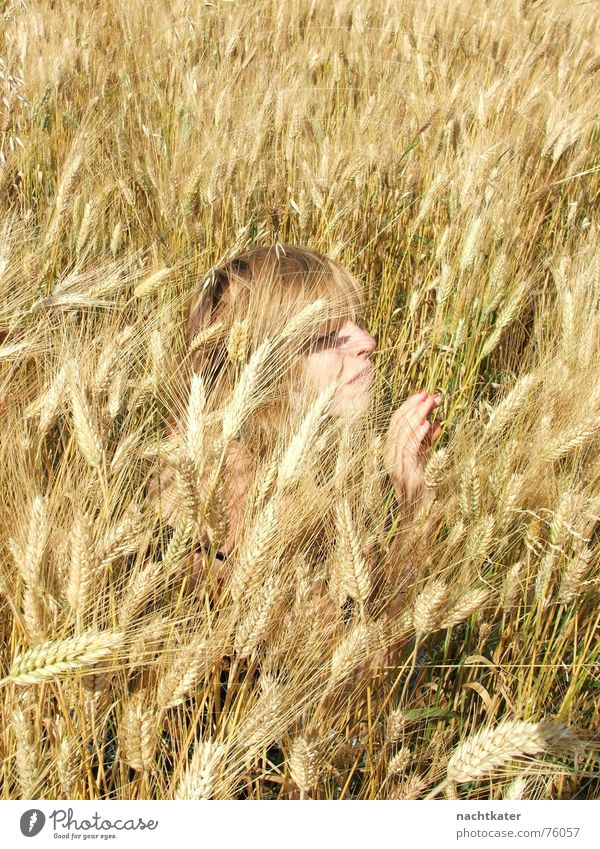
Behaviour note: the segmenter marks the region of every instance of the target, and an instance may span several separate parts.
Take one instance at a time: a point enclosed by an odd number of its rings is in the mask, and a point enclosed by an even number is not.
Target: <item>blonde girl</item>
[[[328,420],[340,423],[366,414],[371,406],[375,373],[373,358],[377,342],[365,326],[365,297],[359,281],[341,264],[306,246],[282,244],[248,249],[211,271],[190,298],[186,311],[185,351],[178,377],[179,410],[169,421],[170,440],[176,445],[194,425],[190,420],[189,393],[195,375],[202,375],[203,421],[210,422],[228,405],[252,357],[267,340],[270,351],[248,412],[225,448],[218,489],[225,527],[220,537],[207,515],[197,529],[199,548],[218,547],[222,559],[231,553],[239,539],[253,483],[260,465],[290,429],[290,425],[327,388],[333,392]],[[428,419],[440,402],[440,396],[422,390],[411,395],[393,414],[383,440],[382,460],[402,508],[412,507],[424,492],[423,469],[431,445],[439,437],[440,425]],[[166,524],[175,526],[183,511],[185,499],[181,471],[167,462],[153,488]],[[193,573],[200,573],[202,556],[197,553]]]

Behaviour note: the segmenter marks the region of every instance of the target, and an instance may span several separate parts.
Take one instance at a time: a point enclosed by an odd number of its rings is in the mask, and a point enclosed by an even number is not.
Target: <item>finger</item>
[[[442,430],[441,425],[438,421],[431,421],[431,427],[427,433],[425,438],[427,442],[432,443],[438,439],[440,435]]]
[[[424,459],[430,452],[435,442],[439,437],[441,433],[441,427],[439,422],[433,422],[431,427],[426,432],[419,449],[419,455]]]
[[[412,395],[393,413],[390,422],[391,427],[400,424],[408,424],[415,428],[430,411],[441,403],[441,399],[424,391]]]
[[[406,424],[410,430],[414,431],[428,420],[427,418],[439,405],[442,402],[433,396],[428,396],[425,400],[418,403],[407,415]]]
[[[421,449],[424,442],[427,438],[431,429],[431,423],[427,420],[426,420],[417,427],[414,432],[413,437],[409,442],[407,448],[416,455]]]
[[[441,396],[438,394],[433,395],[429,394],[425,398],[418,403],[415,409],[416,413],[422,413],[422,419],[433,410],[440,406],[441,402]]]
[[[423,391],[410,395],[393,414],[392,419],[402,417],[402,415],[408,415],[419,403],[423,401],[426,396],[424,389]]]

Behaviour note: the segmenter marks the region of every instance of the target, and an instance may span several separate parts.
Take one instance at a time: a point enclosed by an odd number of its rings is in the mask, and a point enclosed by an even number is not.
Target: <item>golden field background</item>
[[[2,418],[0,543],[1,727],[1,798],[462,798],[598,798],[598,654],[600,477],[599,18],[595,3],[284,2],[18,2],[2,3],[0,142],[0,406]],[[208,585],[193,590],[182,576],[194,536],[184,522],[167,545],[145,491],[156,466],[171,396],[169,388],[182,343],[183,299],[211,267],[247,245],[305,243],[339,260],[362,281],[369,306],[368,327],[378,334],[377,427],[420,386],[444,393],[442,436],[425,474],[434,496],[411,516],[398,509],[374,451],[354,458],[344,442],[335,448],[354,482],[340,487],[331,549],[316,565],[302,548],[282,556],[296,520],[319,519],[328,503],[298,486],[302,508],[266,529],[264,504],[247,517],[248,537],[230,563],[255,565],[250,590],[214,598]],[[333,565],[344,550],[342,529],[351,561],[369,546],[384,565],[381,597],[365,606],[359,581],[342,580],[342,596],[354,600],[332,620],[309,590],[322,573],[333,588]],[[403,585],[402,607],[390,614],[395,574],[385,558],[393,540]],[[393,644],[401,647],[388,671],[365,671],[379,650]]]

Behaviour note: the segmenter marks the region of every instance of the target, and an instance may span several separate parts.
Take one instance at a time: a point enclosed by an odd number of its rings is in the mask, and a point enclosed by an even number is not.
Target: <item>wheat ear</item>
[[[216,787],[218,769],[225,752],[225,745],[210,741],[203,741],[196,744],[192,757],[175,791],[173,798],[180,800],[197,800],[214,798]]]
[[[303,798],[317,783],[319,772],[319,748],[317,743],[304,735],[294,738],[290,746],[288,758],[288,764],[292,780],[300,791]]]
[[[234,644],[234,648],[240,659],[248,657],[261,641],[265,639],[273,622],[273,612],[276,608],[282,589],[281,577],[279,573],[275,572],[266,576],[259,588],[252,595],[249,608],[245,616],[238,624]]]
[[[95,468],[100,468],[103,457],[103,451],[101,438],[94,421],[87,401],[80,387],[76,385],[75,379],[72,379],[70,389],[71,403],[73,420],[77,442],[82,453],[89,465]]]
[[[71,534],[71,566],[68,584],[66,590],[66,597],[72,609],[80,615],[84,613],[88,604],[97,567],[97,560],[96,549],[93,534],[93,523],[91,517],[87,514],[78,514],[75,519]]]
[[[331,384],[321,393],[313,403],[290,442],[282,459],[277,480],[277,488],[281,490],[297,481],[302,472],[309,457],[312,446],[320,425],[329,410],[335,389],[335,384]]]
[[[281,735],[284,730],[282,720],[284,705],[283,688],[280,682],[271,676],[263,673],[261,677],[261,694],[240,727],[239,736],[244,752],[244,763],[249,765],[256,753],[272,742],[277,737]]]
[[[254,393],[258,375],[264,365],[267,356],[271,348],[271,341],[267,338],[256,350],[252,355],[248,363],[244,368],[237,383],[231,400],[224,413],[222,428],[222,441],[225,446],[236,435],[252,405]]]
[[[162,718],[161,713],[155,711],[148,702],[143,691],[137,695],[126,705],[121,723],[121,732],[120,737],[122,741],[124,759],[129,766],[138,771],[150,771],[154,764],[154,756],[156,748],[158,726]]]
[[[123,634],[119,632],[86,632],[75,637],[60,641],[47,641],[16,657],[13,661],[8,676],[2,683],[12,682],[17,684],[36,683],[53,680],[65,674],[85,667],[112,654],[123,640]]]
[[[513,422],[517,413],[523,406],[535,382],[535,377],[531,374],[526,374],[518,380],[503,400],[493,409],[489,419],[485,427],[485,432],[488,437],[496,437],[500,435],[505,428]]]
[[[65,396],[65,391],[68,375],[68,370],[67,366],[63,366],[55,376],[49,388],[43,396],[42,403],[38,425],[38,433],[41,438],[46,432],[52,423],[56,415]]]
[[[141,280],[134,288],[134,296],[137,298],[141,298],[153,293],[158,287],[168,276],[171,273],[172,269],[168,267],[163,267],[152,272]]]
[[[413,610],[413,625],[417,633],[422,635],[430,633],[440,627],[448,601],[449,591],[447,584],[442,579],[436,579],[423,589],[416,599]]]
[[[204,381],[200,375],[194,374],[192,378],[189,395],[187,413],[186,442],[189,455],[192,461],[197,476],[202,474],[204,463],[204,438],[206,395]]]
[[[593,553],[592,549],[584,541],[576,543],[574,554],[567,563],[563,571],[559,588],[558,597],[558,601],[562,603],[567,604],[575,599],[588,569]]]
[[[189,516],[184,516],[176,525],[174,533],[165,553],[162,562],[151,562],[139,571],[130,581],[119,614],[119,623],[121,628],[126,628],[152,595],[162,581],[168,579],[180,566],[188,550],[189,543],[192,533],[193,522]]]
[[[41,776],[39,744],[37,746],[30,713],[20,710],[13,715],[12,724],[16,740],[16,768],[17,778],[21,791],[21,798],[26,799],[36,798],[36,791]]]
[[[170,708],[180,704],[205,672],[222,656],[222,652],[215,642],[204,639],[195,638],[172,658],[165,674],[159,681],[157,692],[157,703],[160,708]]]
[[[475,589],[468,592],[459,600],[454,605],[440,624],[440,628],[450,628],[461,623],[475,612],[482,608],[490,595],[490,591],[485,589]]]
[[[38,589],[42,575],[42,568],[47,544],[49,527],[48,516],[48,503],[46,497],[36,495],[33,500],[31,510],[26,547],[22,559],[19,564],[23,579],[29,587]]]
[[[553,721],[525,722],[507,720],[494,727],[485,727],[460,744],[449,759],[447,770],[448,780],[458,783],[466,783],[488,775],[510,761],[525,755],[532,755],[552,751],[563,753],[576,751],[581,743],[570,727],[562,723]]]
[[[364,556],[356,527],[352,515],[350,505],[347,498],[341,498],[334,508],[337,539],[338,578],[341,590],[363,606],[367,601],[371,591],[371,581],[368,566]]]
[[[233,600],[238,603],[251,582],[259,580],[266,562],[268,554],[278,534],[280,524],[278,512],[278,504],[274,501],[269,501],[265,509],[260,515],[254,529],[254,535],[248,537],[240,551],[238,561],[232,572],[230,586]]]
[[[331,661],[331,670],[329,686],[333,688],[342,682],[361,661],[365,659],[369,638],[369,631],[365,622],[358,621],[335,649]]]

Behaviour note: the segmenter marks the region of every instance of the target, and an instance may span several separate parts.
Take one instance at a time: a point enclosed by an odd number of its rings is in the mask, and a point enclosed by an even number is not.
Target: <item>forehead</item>
[[[324,320],[318,327],[317,332],[321,335],[332,333],[338,333],[352,329],[356,326],[358,319],[356,316],[350,316],[328,320]]]
[[[330,301],[327,307],[321,316],[317,329],[318,334],[324,334],[334,332],[339,332],[345,325],[358,322],[362,320],[362,311],[359,304],[352,302],[349,300],[341,304],[338,302],[333,305]]]

